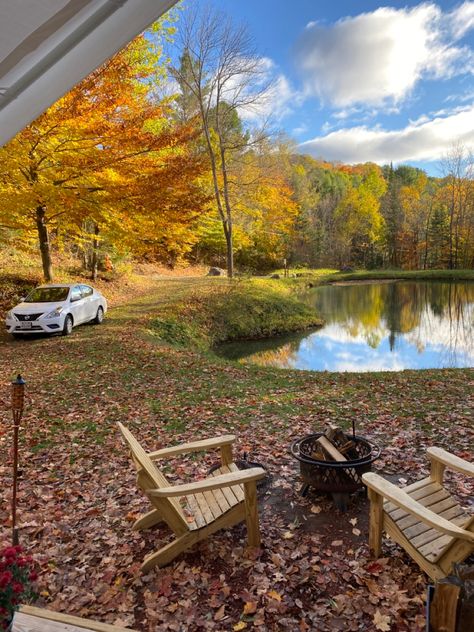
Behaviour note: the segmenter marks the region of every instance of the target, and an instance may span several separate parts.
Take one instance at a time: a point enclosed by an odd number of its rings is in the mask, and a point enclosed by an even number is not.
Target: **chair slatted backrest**
[[[146,476],[152,484],[150,489],[159,489],[172,486],[161,471],[157,468],[144,449],[129,430],[118,421],[119,428],[124,438],[130,449],[132,457],[135,463]],[[177,515],[181,520],[186,528],[189,528],[184,512],[177,498],[165,498],[159,500],[165,502],[174,508]],[[155,504],[156,500],[151,498],[152,503]]]

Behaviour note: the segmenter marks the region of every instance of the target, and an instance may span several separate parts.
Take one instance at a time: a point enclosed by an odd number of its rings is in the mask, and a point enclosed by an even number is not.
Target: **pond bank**
[[[152,320],[149,330],[152,336],[166,343],[180,347],[196,348],[208,352],[221,343],[250,340],[264,340],[277,336],[299,332],[324,325],[324,319],[300,296],[310,288],[332,284],[352,284],[386,282],[401,280],[474,280],[474,271],[462,270],[397,271],[391,270],[361,271],[346,273],[314,270],[296,278],[272,279],[268,278],[236,279],[230,281],[224,278],[210,279],[196,279],[188,291],[178,297],[172,294],[168,297],[167,306],[162,309],[159,317]]]
[[[237,340],[260,339],[321,326],[325,323],[309,305],[301,301],[295,293],[295,289],[277,280],[261,279],[235,280],[231,282],[224,279],[197,283],[185,296],[173,301],[162,310],[162,316],[151,321],[150,333],[163,341],[173,345],[198,348],[207,351],[219,343]]]
[[[388,280],[392,281],[397,280],[422,280],[465,281],[474,281],[474,270],[398,270],[394,269],[380,270],[357,270],[350,272],[346,272],[319,270],[316,269],[298,273],[305,276],[291,280],[298,283],[303,280],[316,282],[321,284],[325,284],[340,281],[377,281]]]

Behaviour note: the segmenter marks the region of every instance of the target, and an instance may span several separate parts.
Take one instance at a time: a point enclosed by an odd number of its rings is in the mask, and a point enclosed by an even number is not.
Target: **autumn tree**
[[[179,26],[178,39],[182,53],[180,64],[171,70],[181,89],[181,103],[197,102],[200,123],[211,171],[213,195],[218,215],[221,222],[226,244],[226,265],[229,278],[233,276],[234,266],[234,203],[230,182],[235,162],[257,139],[241,129],[239,113],[256,107],[265,97],[269,88],[265,81],[266,73],[262,60],[256,53],[246,29],[234,26],[226,16],[218,12],[193,10],[188,12]]]
[[[336,210],[352,182],[350,174],[329,163],[323,163],[307,156],[292,156],[292,163],[293,167],[290,181],[294,191],[294,198],[298,205],[299,211],[295,229],[293,234],[292,255],[293,259],[314,266],[333,265],[335,260],[334,244],[337,238],[336,233]]]
[[[470,241],[473,235],[472,231],[474,210],[473,205],[473,193],[474,161],[471,152],[461,144],[455,143],[444,157],[441,163],[441,167],[444,177],[444,185],[445,197],[449,215],[449,253],[448,268],[453,269],[458,268],[462,260],[465,265],[471,256],[465,256],[469,250]]]
[[[186,144],[196,133],[189,125],[176,125],[171,119],[167,104],[158,102],[150,95],[149,80],[159,81],[163,65],[153,48],[151,37],[141,36],[61,99],[0,151],[2,206],[0,212],[0,224],[27,236],[36,230],[45,279],[52,281],[51,233],[58,242],[66,237],[79,243],[91,239],[94,247],[91,260],[92,274],[97,270],[97,250],[104,232],[111,234],[116,243],[125,242],[143,251],[152,246],[170,250],[172,224],[181,227],[193,221],[206,200],[195,180],[205,167],[199,157],[189,155]]]
[[[380,244],[384,222],[383,218],[380,212],[380,200],[386,189],[386,183],[380,168],[374,164],[368,163],[359,167],[360,174],[354,173],[352,186],[348,189],[335,212],[338,252],[341,264],[347,261],[364,266],[368,265],[372,267],[377,263],[377,256],[376,247]]]

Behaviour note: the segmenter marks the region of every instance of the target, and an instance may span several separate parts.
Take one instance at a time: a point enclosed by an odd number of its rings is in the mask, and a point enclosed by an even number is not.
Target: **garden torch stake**
[[[18,485],[18,447],[20,422],[22,417],[24,405],[24,388],[25,382],[19,373],[17,379],[12,382],[12,391],[11,404],[14,424],[13,467],[13,484],[12,507],[12,541],[13,545],[18,545],[19,541],[18,534],[18,529],[16,525],[17,483]]]

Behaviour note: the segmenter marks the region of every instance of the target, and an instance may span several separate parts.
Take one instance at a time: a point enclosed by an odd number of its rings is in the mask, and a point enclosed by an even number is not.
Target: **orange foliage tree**
[[[171,119],[168,102],[153,97],[150,86],[158,81],[163,71],[163,63],[150,38],[142,35],[62,98],[0,151],[0,195],[2,199],[0,225],[24,243],[30,243],[35,234],[39,244],[45,280],[52,281],[51,239],[57,244],[73,242],[78,251],[92,241],[93,251],[90,266],[94,276],[97,269],[97,252],[103,239],[142,255],[165,258],[171,263],[192,245],[192,226],[207,201],[197,181],[205,167],[200,157],[188,150],[190,140],[196,135],[191,125],[178,124]]]

